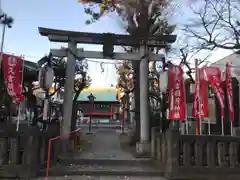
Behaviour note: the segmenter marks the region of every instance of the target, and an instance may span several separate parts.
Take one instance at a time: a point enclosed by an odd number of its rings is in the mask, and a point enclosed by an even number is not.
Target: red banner
[[[197,73],[196,71],[195,85],[194,100],[193,105],[192,116],[198,118],[203,118],[208,117],[208,102],[207,87],[207,83],[204,77],[203,69],[201,68],[202,69],[198,69]],[[199,106],[200,104],[200,108]]]
[[[22,101],[24,98],[23,94],[22,96],[21,83],[21,73],[22,61],[21,57],[14,56],[6,54],[3,54],[2,59],[2,65],[5,83],[7,90],[7,91],[9,95],[12,99],[14,103],[18,103]]]
[[[235,120],[234,119],[234,115],[233,100],[232,84],[231,73],[229,63],[226,63],[226,74],[225,72],[226,78],[226,91],[228,103],[229,119],[231,121]]]
[[[182,70],[181,66],[171,66],[173,67],[169,68],[169,117],[167,117],[171,120],[185,120],[186,116],[186,110],[184,98],[185,97],[184,90],[184,89],[183,70]]]
[[[210,86],[212,89],[219,102],[221,109],[221,116],[224,117],[224,91],[221,82],[222,82],[221,75],[221,70],[217,67],[208,67],[204,68],[205,72],[204,72],[206,77],[210,84]]]

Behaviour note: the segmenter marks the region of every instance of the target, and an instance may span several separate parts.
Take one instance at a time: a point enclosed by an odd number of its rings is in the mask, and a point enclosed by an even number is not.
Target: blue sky
[[[50,28],[89,32],[96,32],[100,33],[104,32],[123,33],[124,31],[119,21],[116,21],[116,14],[111,14],[107,15],[98,22],[91,25],[85,25],[85,21],[89,18],[84,13],[84,9],[82,5],[76,2],[78,0],[2,0],[2,8],[4,12],[13,17],[15,21],[12,29],[7,29],[4,47],[4,51],[18,55],[24,55],[26,60],[36,61],[48,53],[50,48],[57,48],[62,45],[58,43],[50,43],[48,39],[39,35],[38,30],[38,26]],[[101,73],[100,64],[93,63],[89,63],[89,73],[93,79],[93,86],[108,86],[113,83],[115,84],[116,80],[114,65],[104,65],[105,69],[105,73]],[[101,46],[79,45],[88,50],[96,50],[101,51]]]
[[[7,29],[4,47],[5,52],[17,55],[24,55],[26,60],[36,61],[48,53],[50,48],[57,48],[62,45],[58,43],[50,43],[48,39],[39,35],[38,30],[39,26],[43,27],[88,32],[96,32],[100,33],[105,32],[124,33],[124,30],[116,15],[112,13],[105,16],[99,21],[91,25],[85,25],[85,21],[89,18],[84,13],[84,9],[82,5],[77,2],[77,0],[2,0],[2,8],[4,12],[13,17],[15,21],[12,29]],[[110,64],[108,65],[104,65],[105,69],[105,73],[101,73],[100,63],[89,63],[89,73],[93,80],[92,86],[98,87],[99,86],[109,87],[110,84],[116,84],[116,75],[114,65]],[[176,17],[174,17],[176,22],[183,21],[184,17],[188,17],[191,13],[186,9],[184,9],[182,14],[178,12]],[[101,51],[101,46],[83,45],[79,45],[87,50],[96,50]],[[214,54],[211,58],[213,61],[222,57],[226,52],[222,50]]]

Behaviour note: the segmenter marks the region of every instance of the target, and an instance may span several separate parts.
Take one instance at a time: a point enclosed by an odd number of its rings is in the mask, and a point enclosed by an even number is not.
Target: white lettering
[[[17,65],[17,59],[13,56],[9,56],[8,59],[8,65],[13,67]]]
[[[8,74],[10,74],[14,75],[15,73],[13,67],[9,67],[8,72]]]
[[[13,75],[9,74],[8,77],[8,81],[9,83],[13,83],[14,77]]]

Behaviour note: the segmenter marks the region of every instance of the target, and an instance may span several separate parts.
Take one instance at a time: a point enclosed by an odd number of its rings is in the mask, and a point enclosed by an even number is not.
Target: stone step
[[[167,180],[167,179],[163,177],[159,177],[153,176],[155,177],[147,176],[142,177],[140,176],[88,176],[84,175],[78,176],[69,176],[65,175],[67,176],[50,177],[49,176],[48,180]],[[31,179],[34,180],[43,180],[42,176],[41,178]]]
[[[49,176],[71,176],[75,175],[96,176],[144,176],[149,177],[147,176],[156,177],[163,177],[163,172],[158,169],[160,168],[156,168],[152,166],[146,165],[131,166],[121,165],[92,165],[80,165],[72,164],[68,165],[57,165],[49,169]],[[41,170],[38,175],[43,177],[45,174],[45,170]]]
[[[126,165],[130,166],[147,165],[152,165],[152,160],[150,159],[116,159],[94,158],[90,158],[72,157],[60,157],[59,162],[64,165],[69,164],[74,164],[83,165],[88,164],[105,165]]]

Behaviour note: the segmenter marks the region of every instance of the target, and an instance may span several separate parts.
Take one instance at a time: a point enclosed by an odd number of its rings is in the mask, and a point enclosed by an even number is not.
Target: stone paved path
[[[93,159],[94,158],[109,159],[113,159],[134,160],[135,159],[131,153],[123,151],[120,146],[119,135],[121,133],[113,129],[100,129],[95,131],[91,149],[85,152],[82,152],[80,156],[80,157],[85,158],[89,158]]]
[[[153,173],[160,171],[157,169],[155,169],[151,166],[147,165],[143,166],[137,163],[137,165],[133,165],[121,164],[127,160],[134,161],[138,161],[134,155],[127,151],[123,151],[120,145],[120,135],[121,131],[115,129],[107,128],[94,129],[92,137],[92,144],[91,148],[81,152],[80,154],[74,154],[72,158],[80,159],[80,163],[84,159],[90,160],[91,163],[97,159],[101,161],[110,160],[112,163],[115,159],[120,164],[110,165],[111,164],[102,165],[98,164],[80,165],[72,163],[64,168],[64,170],[69,169],[74,172],[81,171],[81,174],[85,174],[85,176],[81,175],[76,176],[72,175],[64,176],[64,174],[70,174],[63,172],[63,176],[55,177],[49,177],[49,180],[110,180],[167,180],[159,176],[157,178],[156,176],[152,177],[150,175],[153,171]],[[142,172],[145,172],[150,173],[149,176],[145,176],[139,177]],[[45,179],[43,178],[39,178],[35,180]],[[121,176],[126,174],[130,176]],[[128,171],[131,173],[134,172],[133,174],[129,174]],[[99,171],[101,173],[95,173]],[[105,175],[107,171],[107,176]]]

